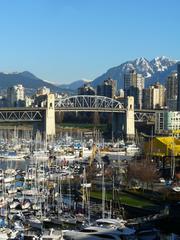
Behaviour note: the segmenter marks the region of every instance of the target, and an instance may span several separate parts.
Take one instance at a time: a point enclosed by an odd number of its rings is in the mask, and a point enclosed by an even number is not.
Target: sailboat
[[[86,174],[86,170],[84,166],[83,175],[83,183],[81,185],[83,194],[82,199],[82,210],[84,214],[84,219],[86,219],[90,225],[91,216],[90,211],[90,193],[91,183],[88,183],[87,181]]]
[[[61,180],[62,179],[58,178],[58,182],[60,185],[58,187],[59,191],[57,195],[58,196],[57,207],[57,215],[52,217],[51,218],[51,223],[58,225],[66,224],[70,224],[75,225],[77,223],[77,219],[76,218],[71,212],[72,203],[71,194],[71,187],[70,178],[68,178],[69,182],[69,186],[68,203],[68,211],[64,212],[62,208],[63,202],[62,198],[61,185]]]

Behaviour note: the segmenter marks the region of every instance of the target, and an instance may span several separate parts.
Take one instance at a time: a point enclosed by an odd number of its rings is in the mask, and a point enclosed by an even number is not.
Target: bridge
[[[91,95],[77,95],[75,96],[71,96],[63,98],[60,99],[55,102],[55,109],[56,111],[67,112],[102,112],[121,113],[126,113],[127,109],[124,105],[125,104],[120,102],[114,99],[103,96]],[[140,109],[134,109],[134,114],[136,123],[137,122],[150,122],[154,121],[155,115],[155,110],[147,110],[143,109],[139,110]]]
[[[16,124],[21,123],[32,123],[33,125],[33,130],[35,133],[38,129],[39,130],[44,133],[45,138],[46,137],[50,137],[55,135],[55,111],[54,104],[55,100],[54,99],[54,94],[48,94],[46,98],[46,106],[44,107],[12,107],[0,108],[0,123],[12,123]]]
[[[55,112],[102,112],[113,113],[116,117],[121,115],[122,116],[126,116],[126,119],[122,120],[126,122],[126,129],[134,126],[135,122],[155,122],[155,110],[139,110],[134,109],[134,99],[131,97],[128,98],[128,102],[127,106],[120,102],[114,99],[103,96],[91,95],[82,95],[72,96],[61,98],[55,101],[54,94],[48,94],[46,101],[46,107],[22,108],[0,108],[0,122],[13,122],[15,123],[20,122],[24,122],[41,123],[41,127],[46,133],[46,135],[55,135]],[[130,131],[135,132],[131,129]]]
[[[90,112],[124,112],[125,110],[124,104],[114,99],[102,96],[92,95],[78,95],[76,96],[72,96],[64,98],[58,100],[55,104],[56,111],[75,112],[73,111]]]

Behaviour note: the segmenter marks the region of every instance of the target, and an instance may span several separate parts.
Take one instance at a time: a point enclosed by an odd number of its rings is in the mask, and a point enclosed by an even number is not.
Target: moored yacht
[[[121,239],[122,236],[124,240],[125,239],[136,239],[135,234],[136,231],[132,228],[126,227],[124,223],[125,223],[125,221],[120,219],[97,219],[95,225],[90,225],[86,227],[80,231],[67,230],[63,231],[63,235],[64,239],[70,239],[74,240],[83,239]]]
[[[25,158],[24,159],[25,155],[20,153],[18,153],[15,151],[3,151],[5,152],[0,152],[0,159],[8,161],[16,161],[21,160],[21,161],[23,160],[24,162]]]
[[[43,226],[42,220],[41,222],[38,218],[37,218],[33,216],[32,216],[28,219],[28,223],[32,228],[39,229],[41,230]]]
[[[57,216],[59,217],[52,217],[51,219],[51,223],[59,225],[61,225],[65,223],[68,224],[73,224],[73,225],[77,223],[77,221],[76,217],[72,216],[74,215],[66,214],[62,214],[62,215]]]
[[[3,240],[20,239],[18,238],[20,234],[19,231],[14,230],[16,231],[14,231],[8,228],[1,228],[0,231],[0,239]]]
[[[55,231],[54,229],[50,229],[50,231],[46,232],[43,233],[40,238],[42,240],[64,240],[63,235],[62,237],[62,232],[57,230]]]
[[[125,150],[126,148],[126,155],[129,156],[134,156],[139,153],[140,153],[140,148],[134,143],[126,145]]]

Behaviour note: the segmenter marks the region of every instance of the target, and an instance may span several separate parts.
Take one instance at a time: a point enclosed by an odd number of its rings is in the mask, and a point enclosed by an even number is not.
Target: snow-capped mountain
[[[138,58],[132,61],[128,61],[118,66],[111,68],[105,73],[98,77],[92,82],[92,86],[96,86],[101,83],[106,79],[110,77],[118,82],[118,86],[119,88],[123,88],[123,84],[124,84],[123,80],[124,74],[130,70],[136,70],[136,72],[141,74],[146,78],[145,82],[146,86],[147,86],[157,81],[162,82],[160,83],[165,83],[167,77],[171,72],[176,70],[176,68],[177,60],[173,60],[167,57],[161,56],[163,57],[157,57],[150,61],[143,57]]]

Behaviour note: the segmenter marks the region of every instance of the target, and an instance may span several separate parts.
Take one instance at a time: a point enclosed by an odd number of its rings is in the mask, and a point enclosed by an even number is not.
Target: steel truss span
[[[123,112],[126,110],[125,109],[124,105],[120,102],[111,98],[105,97],[106,96],[88,95],[78,95],[76,96],[72,96],[60,99],[55,104],[55,108],[60,111],[87,111],[109,112]]]
[[[0,122],[8,121],[9,122],[15,122],[20,121],[27,122],[42,121],[43,116],[41,112],[36,110],[30,110],[27,111],[23,110],[5,110],[0,110]]]
[[[138,110],[140,111],[136,111],[135,114],[135,121],[138,122],[155,122],[155,112],[153,111],[150,112],[146,111],[142,112],[144,111]]]

